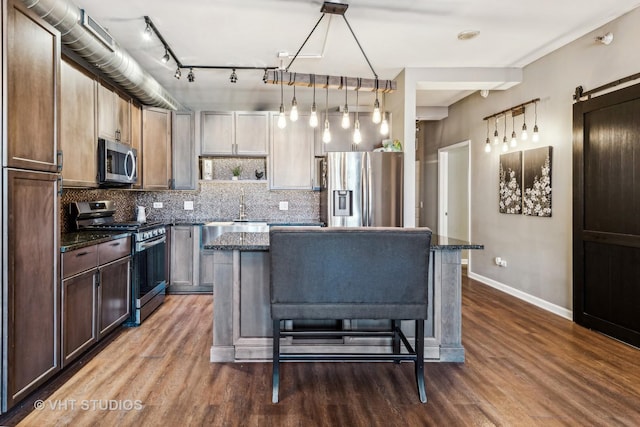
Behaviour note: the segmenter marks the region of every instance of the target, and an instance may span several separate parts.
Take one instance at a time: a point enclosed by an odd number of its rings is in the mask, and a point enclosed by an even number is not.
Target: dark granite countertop
[[[79,232],[62,233],[60,241],[60,252],[66,252],[84,247],[93,245],[130,236],[131,232],[120,231],[118,232],[90,231],[83,231]]]
[[[267,223],[270,227],[271,225],[284,226],[322,226],[325,224],[317,220],[311,219],[290,220],[274,219],[250,219],[246,221],[235,221],[239,224],[246,222],[262,222]],[[192,225],[196,226],[199,225],[205,225],[211,222],[234,222],[234,219],[221,219],[201,220],[179,219],[172,219],[170,220],[159,220],[168,225],[175,225],[179,226]]]
[[[220,235],[209,244],[203,245],[203,249],[224,250],[259,251],[269,251],[269,233],[261,233],[231,232]],[[431,250],[443,250],[484,249],[483,245],[473,243],[457,239],[436,235],[432,235]]]

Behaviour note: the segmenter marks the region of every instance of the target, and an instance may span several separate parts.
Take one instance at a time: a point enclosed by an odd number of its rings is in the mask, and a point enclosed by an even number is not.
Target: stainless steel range
[[[165,267],[166,237],[166,229],[163,223],[157,222],[115,222],[114,218],[115,208],[115,201],[92,201],[90,202],[73,202],[70,206],[71,215],[78,230],[127,231],[132,233],[132,294],[131,310],[132,316],[126,324],[132,326],[138,325],[156,309],[164,300],[166,286]]]

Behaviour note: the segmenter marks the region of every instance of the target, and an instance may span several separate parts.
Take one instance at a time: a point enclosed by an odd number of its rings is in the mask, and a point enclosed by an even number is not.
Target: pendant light
[[[341,123],[342,128],[347,129],[350,127],[350,118],[348,108],[348,97],[347,80],[345,76],[343,83],[345,90],[345,102],[343,115]],[[342,76],[341,79],[342,81]]]
[[[538,142],[539,140],[539,130],[537,124],[537,102],[535,102],[534,105],[534,127],[533,131],[532,140],[534,142]]]
[[[484,150],[486,153],[490,153],[491,151],[491,144],[489,136],[489,120],[486,120],[487,124],[487,136]]]
[[[495,124],[494,139],[493,141],[494,145],[498,145],[499,143],[499,135],[497,125],[498,127],[498,117],[495,117]]]
[[[293,96],[291,106],[290,115],[290,119],[292,122],[296,122],[298,120],[299,116],[296,97],[296,89],[295,82],[296,76],[294,73],[293,84]]]
[[[359,144],[362,140],[362,138],[360,130],[359,115],[358,111],[359,107],[359,91],[360,85],[358,80],[358,86],[356,89],[356,106],[355,119],[354,126],[353,141],[355,144]]]
[[[528,138],[527,128],[526,123],[526,106],[524,106],[523,109],[523,123],[521,135],[521,139],[522,141],[526,141]]]
[[[311,75],[311,78],[313,82],[313,101],[311,109],[311,112],[309,120],[309,124],[312,128],[316,128],[318,125],[317,109],[315,100],[316,96],[316,92],[315,75]]]
[[[512,132],[510,144],[511,147],[516,147],[517,145],[517,138],[515,130],[515,118],[512,111]]]
[[[279,110],[279,114],[277,124],[278,128],[283,129],[286,127],[286,119],[284,106],[283,101],[283,73],[281,69],[280,71],[280,75],[281,95],[281,102]]]
[[[505,152],[508,150],[508,146],[506,132],[507,128],[506,121],[506,114],[504,117],[504,134],[502,146],[502,151]]]
[[[326,92],[325,113],[325,118],[323,134],[322,139],[324,143],[328,143],[331,142],[331,137],[330,126],[328,118],[328,102],[329,76],[327,76]]]
[[[377,124],[381,122],[381,117],[380,106],[378,98],[378,81],[376,78],[375,83],[375,91],[376,99],[375,97],[374,107],[373,111],[372,118],[373,123]]]
[[[387,87],[385,87],[385,92],[383,93],[382,114],[382,120],[380,128],[380,134],[386,137],[389,133],[389,127],[388,122],[386,116],[386,91]]]

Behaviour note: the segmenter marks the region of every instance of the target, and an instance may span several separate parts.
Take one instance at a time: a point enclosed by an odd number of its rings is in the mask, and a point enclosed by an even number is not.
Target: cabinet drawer
[[[98,260],[100,265],[102,265],[123,257],[131,255],[131,237],[127,237],[107,242],[101,243],[98,246]]]
[[[98,264],[98,252],[97,245],[94,245],[67,252],[62,253],[62,266],[63,278],[69,277],[84,271],[96,268]]]

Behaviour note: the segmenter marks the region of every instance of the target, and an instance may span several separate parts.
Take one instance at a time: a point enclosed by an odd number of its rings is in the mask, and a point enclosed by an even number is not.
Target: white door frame
[[[471,159],[470,140],[466,140],[443,148],[438,149],[438,235],[447,236],[448,224],[448,218],[447,214],[448,206],[448,199],[449,185],[448,181],[449,165],[449,151],[467,146],[468,156],[468,162],[469,168],[467,184],[468,206],[467,218],[468,222],[468,235],[465,240],[470,241],[471,229],[471,187],[470,183],[471,177]],[[469,260],[463,259],[463,264],[466,264]]]

